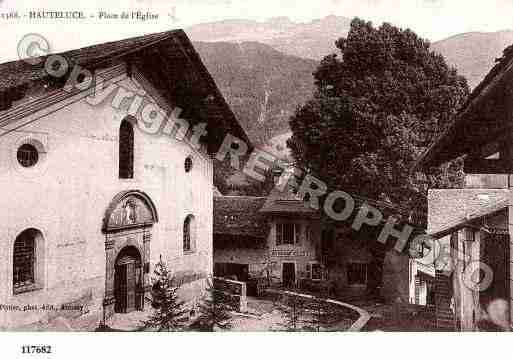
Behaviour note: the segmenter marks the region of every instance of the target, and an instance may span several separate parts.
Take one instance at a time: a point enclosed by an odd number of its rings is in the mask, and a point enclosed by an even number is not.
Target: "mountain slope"
[[[226,20],[217,22],[201,24],[187,28],[186,32],[193,41],[220,42],[218,41],[235,42],[254,41],[269,45],[277,50],[287,54],[310,59],[320,60],[325,56],[336,51],[335,42],[338,38],[347,34],[350,25],[351,19],[344,17],[329,16],[307,23],[296,23],[285,17],[273,18],[264,22],[260,22],[249,20]]]
[[[240,20],[231,20],[193,26],[186,30],[207,67],[235,114],[254,143],[282,158],[291,156],[285,142],[291,135],[288,125],[288,119],[298,105],[302,105],[311,95],[314,88],[312,74],[320,59],[326,55],[337,51],[333,43],[340,37],[346,36],[349,28],[350,18],[330,16],[310,23],[300,24],[292,22],[287,18],[277,18],[264,22]],[[492,67],[495,59],[501,56],[503,49],[513,43],[513,31],[501,31],[493,33],[464,33],[433,43],[432,49],[442,54],[450,65],[455,66],[462,75],[466,77],[471,87],[475,87]],[[227,172],[220,177],[231,178],[228,182],[231,186],[249,186],[247,178],[236,178]]]
[[[311,96],[313,89],[313,80],[312,73],[317,66],[317,62],[283,54],[269,46],[254,42],[245,42],[237,44],[225,42],[207,43],[197,41],[194,45],[233,111],[252,140],[256,143],[262,143],[275,135],[288,130],[288,119],[298,105],[303,103]]]
[[[265,22],[260,22],[248,20],[229,20],[192,26],[186,30],[192,39],[198,41],[226,41],[230,42],[257,41],[268,45],[284,53],[301,57],[319,60],[329,53],[336,52],[334,42],[339,38],[347,35],[351,19],[345,17],[330,16],[307,23],[295,23],[285,17],[275,18]],[[448,63],[456,67],[468,80],[472,88],[476,86],[493,65],[495,58],[500,57],[504,48],[513,43],[513,30],[486,33],[478,32],[463,33],[433,43],[432,48],[444,55]]]
[[[285,17],[275,18],[265,22],[246,20],[231,20],[195,25],[186,30],[191,39],[198,42],[196,46],[205,63],[233,110],[252,139],[257,143],[265,143],[273,149],[283,153],[288,129],[288,118],[297,106],[303,104],[312,93],[313,87],[312,73],[322,57],[337,50],[334,45],[335,40],[346,35],[350,24],[350,18],[332,16],[306,23],[295,23]],[[460,74],[466,77],[471,88],[475,87],[492,67],[495,59],[501,56],[503,49],[513,43],[513,31],[501,31],[489,33],[470,32],[457,35],[432,43],[432,49],[442,54],[449,64],[457,68]]]
[[[448,63],[454,66],[458,69],[459,73],[467,78],[469,85],[473,88],[480,82],[492,67],[495,59],[501,57],[503,49],[513,43],[513,31],[499,31],[501,32],[483,33],[474,32],[461,34],[433,43],[432,48],[443,55]]]

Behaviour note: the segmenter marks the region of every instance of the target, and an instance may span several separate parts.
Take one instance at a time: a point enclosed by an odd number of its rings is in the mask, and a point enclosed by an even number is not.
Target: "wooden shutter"
[[[295,234],[294,241],[296,245],[300,244],[301,234],[301,225],[299,224],[294,224],[295,232]]]
[[[311,265],[311,279],[317,279],[322,279],[321,267],[320,264],[316,263]],[[314,271],[314,267],[318,268],[316,269],[318,270]],[[314,274],[315,274],[315,278],[314,278]]]
[[[306,265],[306,277],[309,279],[311,279],[312,275],[311,277],[311,265],[312,264],[308,263]]]
[[[418,275],[415,276],[414,285],[415,303],[416,304],[420,304],[420,289],[421,283],[420,279]]]
[[[282,244],[283,242],[283,227],[281,223],[277,223],[276,226],[276,245],[278,246]]]

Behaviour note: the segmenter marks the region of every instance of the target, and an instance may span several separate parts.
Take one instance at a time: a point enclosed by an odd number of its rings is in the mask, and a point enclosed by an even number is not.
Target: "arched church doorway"
[[[121,313],[126,313],[136,310],[144,310],[144,297],[151,289],[149,277],[150,261],[150,245],[154,224],[158,222],[157,211],[150,197],[142,191],[132,190],[118,193],[113,199],[107,208],[103,221],[102,231],[105,236],[105,250],[106,260],[104,310],[104,318],[110,317],[114,312]]]
[[[115,264],[114,273],[114,282],[115,312],[120,313],[128,313],[137,310],[143,310],[143,293],[142,289],[143,285],[142,278],[142,266],[141,257],[138,250],[134,247],[125,247],[118,256]]]

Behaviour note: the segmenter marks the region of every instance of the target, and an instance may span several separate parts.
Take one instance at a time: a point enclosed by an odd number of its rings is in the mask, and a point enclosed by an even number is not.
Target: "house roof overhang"
[[[266,199],[265,197],[241,196],[218,196],[213,199],[214,213],[213,224],[214,242],[218,242],[222,240],[235,240],[252,239],[257,240],[267,238],[269,228],[265,217],[259,211]]]
[[[476,222],[485,218],[490,217],[504,210],[508,209],[510,205],[509,200],[503,200],[473,213],[471,213],[462,218],[457,219],[457,220],[447,224],[442,228],[433,233],[429,233],[429,236],[436,239],[442,238],[463,228],[472,228],[476,227]]]
[[[473,152],[478,146],[487,144],[512,127],[513,105],[513,55],[511,51],[505,50],[505,55],[495,66],[479,85],[475,88],[466,104],[459,112],[452,123],[438,139],[421,156],[413,167],[411,171],[420,171],[439,166],[442,164]]]

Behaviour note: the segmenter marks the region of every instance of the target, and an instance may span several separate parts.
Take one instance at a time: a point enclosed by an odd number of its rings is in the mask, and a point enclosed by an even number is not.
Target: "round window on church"
[[[185,172],[187,173],[191,171],[193,164],[192,158],[191,157],[187,157],[185,160],[184,165]]]
[[[24,167],[31,167],[35,165],[38,161],[39,159],[39,154],[37,149],[34,145],[26,143],[25,143],[18,148],[17,155],[17,159],[20,164]]]

